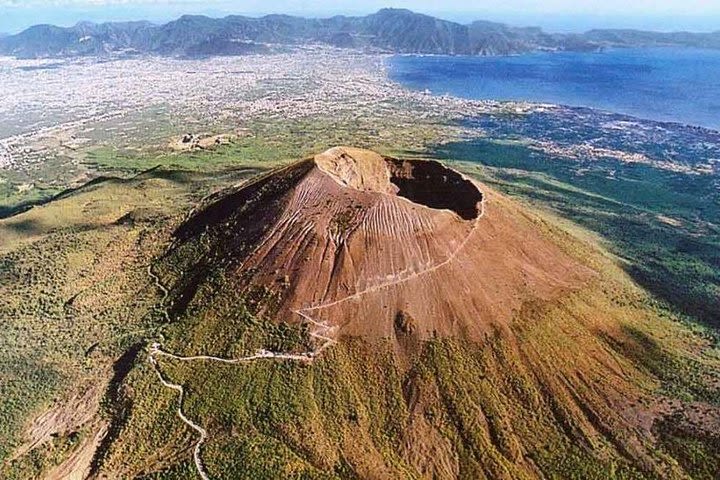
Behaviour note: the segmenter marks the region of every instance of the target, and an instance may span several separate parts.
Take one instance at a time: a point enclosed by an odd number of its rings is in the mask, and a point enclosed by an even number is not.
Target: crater
[[[429,208],[452,211],[464,220],[475,220],[481,213],[483,194],[474,183],[457,172],[436,161],[426,160],[403,160],[382,156],[373,152],[345,147],[336,147],[316,156],[314,160],[318,167],[344,186],[363,191],[369,191],[399,196]]]
[[[451,210],[467,221],[479,217],[483,197],[479,189],[470,181],[457,172],[435,161],[419,160],[403,160],[387,158],[386,162],[390,171],[390,182],[397,187],[396,194],[417,203],[431,208]]]

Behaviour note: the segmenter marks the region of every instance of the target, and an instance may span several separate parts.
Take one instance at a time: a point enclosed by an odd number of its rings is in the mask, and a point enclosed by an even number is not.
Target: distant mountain
[[[642,46],[646,47],[651,46],[676,46],[702,48],[720,49],[720,31],[709,33],[699,33],[681,32],[663,33],[635,30],[591,30],[582,36],[588,41],[611,46],[633,46],[638,47]]]
[[[70,56],[83,55],[97,55],[126,50],[136,50],[142,52],[154,36],[157,27],[149,22],[127,22],[96,24],[84,22],[69,28],[60,27],[49,25],[39,25],[31,27],[20,33],[0,39],[0,53],[23,58]]]
[[[70,28],[42,25],[32,27],[18,34],[0,40],[0,54],[26,58],[90,55],[101,55],[122,52],[130,52],[180,56],[231,54],[265,51],[268,45],[282,45],[324,44],[344,48],[352,48],[400,53],[489,55],[518,53],[538,49],[593,48],[593,44],[578,42],[567,42],[565,37],[549,35],[536,28],[515,28],[500,24],[481,22],[464,25],[400,9],[385,9],[364,17],[339,16],[323,19],[309,19],[284,15],[271,15],[259,18],[232,16],[219,19],[187,15],[163,25],[155,25],[145,22],[108,23],[100,24],[82,23]]]
[[[0,38],[0,54],[25,58],[100,55],[130,53],[182,56],[229,55],[266,52],[274,46],[321,44],[338,47],[399,53],[468,55],[506,55],[538,50],[596,50],[606,45],[630,46],[639,45],[675,45],[720,48],[720,34],[698,34],[686,33],[666,34],[625,30],[595,30],[581,35],[551,34],[534,27],[519,28],[497,23],[479,21],[465,25],[401,9],[383,9],[374,14],[362,17],[337,16],[323,19],[311,19],[282,15],[270,15],[258,18],[233,16],[218,19],[202,16],[184,16],[163,25],[156,25],[146,22],[130,22],[95,24],[83,23],[67,28],[45,25],[34,26],[16,35]]]
[[[503,24],[484,21],[476,21],[468,26],[470,42],[473,47],[472,54],[487,55],[507,55],[538,50],[556,50],[587,51],[598,50],[598,45],[584,39],[579,35],[572,35],[550,34],[537,27],[513,27]]]

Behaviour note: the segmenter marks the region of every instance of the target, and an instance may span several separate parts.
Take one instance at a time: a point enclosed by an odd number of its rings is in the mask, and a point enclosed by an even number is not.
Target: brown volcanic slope
[[[369,151],[347,148],[335,148],[243,187],[200,212],[177,231],[177,250],[189,242],[211,239],[201,263],[194,265],[177,306],[183,306],[217,262],[236,262],[227,269],[226,280],[242,289],[281,285],[285,293],[270,314],[278,320],[302,320],[294,311],[303,311],[319,322],[339,327],[340,335],[359,336],[375,340],[394,337],[398,327],[423,340],[436,336],[463,336],[477,341],[495,330],[505,328],[514,312],[528,299],[548,299],[583,282],[592,274],[524,222],[514,218],[518,213],[490,192],[482,192],[474,182],[436,162],[389,159]]]

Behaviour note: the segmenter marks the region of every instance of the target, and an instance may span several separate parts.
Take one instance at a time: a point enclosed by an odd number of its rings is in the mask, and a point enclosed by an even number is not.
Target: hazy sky
[[[597,27],[630,27],[663,30],[682,30],[709,31],[720,30],[720,0],[502,0],[411,0],[246,0],[240,1],[218,0],[0,0],[0,32],[15,32],[33,24],[44,23],[70,25],[82,20],[102,21],[113,20],[147,19],[158,22],[166,21],[185,13],[197,13],[219,16],[230,14],[258,15],[268,13],[287,13],[310,16],[341,14],[366,14],[388,6],[406,8],[463,22],[479,19],[497,20],[520,25],[538,25],[553,31],[579,31]]]

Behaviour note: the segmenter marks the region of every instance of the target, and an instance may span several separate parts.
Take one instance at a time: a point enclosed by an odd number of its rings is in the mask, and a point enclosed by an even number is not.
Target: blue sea
[[[652,120],[676,122],[707,127],[720,130],[720,50],[672,48],[647,48],[643,49],[613,49],[595,53],[560,52],[556,53],[537,53],[504,57],[396,56],[390,62],[390,75],[392,79],[410,88],[474,99],[521,100],[596,108]]]

